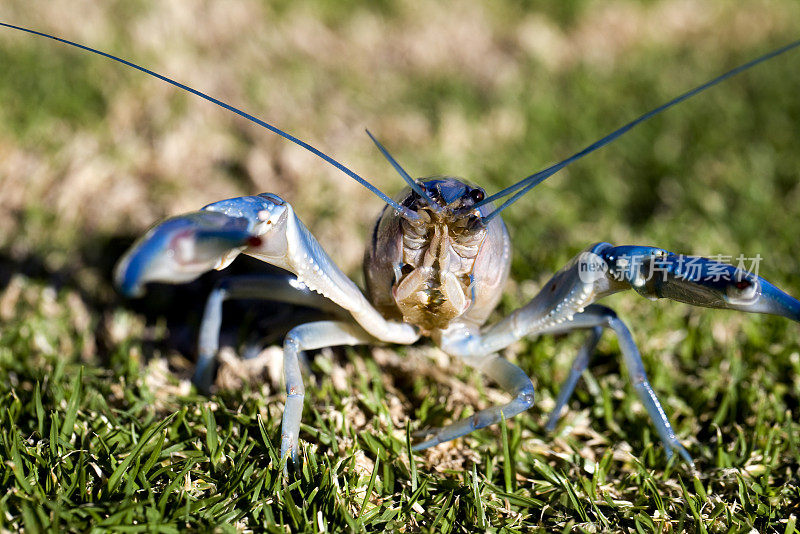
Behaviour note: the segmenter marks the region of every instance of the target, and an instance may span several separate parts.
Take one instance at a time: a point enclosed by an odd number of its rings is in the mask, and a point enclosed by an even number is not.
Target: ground
[[[504,354],[530,373],[538,392],[535,408],[510,422],[409,457],[409,432],[450,421],[507,398],[473,371],[428,345],[320,351],[313,359],[301,435],[303,467],[285,482],[276,453],[281,409],[280,348],[271,347],[243,365],[235,355],[259,318],[245,307],[233,308],[216,395],[201,396],[189,382],[199,312],[211,278],[187,289],[156,288],[146,300],[129,302],[114,294],[109,272],[124,249],[154,221],[230,196],[270,191],[288,200],[344,270],[360,280],[359,265],[369,226],[382,203],[352,180],[269,132],[142,74],[57,43],[2,29],[0,33],[0,479],[0,529],[87,531],[90,527],[172,532],[184,530],[528,532],[532,531],[793,532],[800,507],[800,328],[787,320],[699,309],[672,302],[649,302],[630,292],[607,300],[633,330],[655,388],[698,469],[666,457],[620,363],[616,340],[608,333],[554,434],[542,428],[582,336],[521,341]],[[6,0],[0,6],[0,20],[58,34],[132,59],[241,107],[316,145],[394,195],[401,182],[362,132],[367,126],[415,176],[451,173],[495,191],[569,154],[686,89],[800,36],[800,6],[791,1],[693,2],[684,0],[551,3],[324,2],[49,2]],[[504,213],[515,246],[511,277],[497,317],[528,300],[553,272],[590,243],[647,244],[698,255],[760,256],[759,273],[794,295],[800,295],[797,245],[800,185],[800,53],[795,52],[758,67],[637,128],[615,143],[553,177]]]

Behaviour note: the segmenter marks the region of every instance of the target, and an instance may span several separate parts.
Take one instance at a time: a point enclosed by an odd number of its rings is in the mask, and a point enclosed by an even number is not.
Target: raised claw
[[[212,269],[221,269],[229,265],[238,254],[244,251],[258,251],[260,255],[275,253],[279,256],[286,252],[286,239],[265,245],[262,238],[273,232],[280,223],[285,223],[286,203],[276,195],[266,194],[234,198],[207,205],[200,211],[170,218],[153,227],[131,246],[115,267],[115,283],[121,292],[128,297],[139,296],[143,293],[144,283],[151,282],[182,283],[194,280],[202,274]]]
[[[142,296],[146,282],[159,282],[180,283],[194,280],[202,274],[223,264],[231,251],[243,249],[254,238],[248,230],[248,220],[208,211],[201,211],[170,218],[152,228],[133,244],[117,264],[114,275],[115,284],[124,295],[129,297]]]
[[[191,281],[210,269],[222,269],[230,264],[237,255],[243,253],[293,273],[304,286],[328,299],[349,312],[361,327],[375,337],[387,342],[411,344],[421,335],[413,325],[386,319],[372,306],[356,284],[341,271],[295,214],[290,204],[273,194],[265,193],[258,195],[234,198],[207,205],[200,211],[168,219],[150,230],[126,252],[115,269],[115,282],[120,291],[128,297],[142,294],[144,284],[151,281],[178,283]]]
[[[652,247],[632,246],[609,247],[600,253],[607,263],[611,277],[629,284],[635,291],[648,298],[666,298],[697,306],[778,315],[800,322],[800,302],[756,274],[728,264],[706,258],[681,255]]]

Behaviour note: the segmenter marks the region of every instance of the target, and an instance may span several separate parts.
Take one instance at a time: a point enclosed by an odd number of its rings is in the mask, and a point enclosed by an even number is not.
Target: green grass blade
[[[73,432],[78,410],[80,404],[82,393],[81,389],[83,373],[83,367],[81,367],[72,384],[71,392],[68,404],[60,434],[65,439],[69,438]]]
[[[162,432],[163,430],[172,420],[177,413],[173,413],[159,423],[153,425],[146,430],[140,438],[134,450],[124,458],[122,462],[115,468],[108,480],[107,486],[109,493],[113,493],[116,489],[121,479],[133,462],[138,460],[144,448],[154,436]]]

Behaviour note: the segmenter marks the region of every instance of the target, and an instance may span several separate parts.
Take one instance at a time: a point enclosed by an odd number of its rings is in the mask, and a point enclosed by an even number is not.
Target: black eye
[[[474,189],[470,191],[469,196],[473,201],[475,203],[482,202],[480,201],[484,200],[485,196],[483,191],[479,189]]]

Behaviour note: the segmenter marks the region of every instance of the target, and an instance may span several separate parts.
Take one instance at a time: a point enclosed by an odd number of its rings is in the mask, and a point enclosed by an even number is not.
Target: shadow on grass
[[[241,256],[229,267],[222,271],[210,271],[193,282],[175,285],[160,283],[148,284],[144,296],[127,300],[113,289],[113,272],[116,262],[133,243],[137,237],[128,235],[93,236],[91,241],[78,249],[75,261],[62,268],[52,268],[44,257],[34,254],[20,255],[9,249],[0,250],[0,295],[8,288],[15,276],[21,275],[28,279],[53,288],[58,292],[65,290],[76,292],[94,317],[104,317],[123,307],[144,318],[146,333],[166,327],[166,335],[131,340],[141,346],[145,363],[156,355],[176,351],[192,362],[196,358],[198,333],[206,301],[210,293],[219,282],[231,276],[286,273],[282,270],[246,256]],[[331,317],[321,311],[302,306],[258,300],[244,299],[224,302],[220,346],[242,347],[241,354],[255,356],[261,348],[279,343],[290,329],[299,324]],[[107,361],[115,350],[115,345],[103,328],[97,328],[97,356],[102,361]],[[96,281],[92,287],[87,287],[87,280]]]

